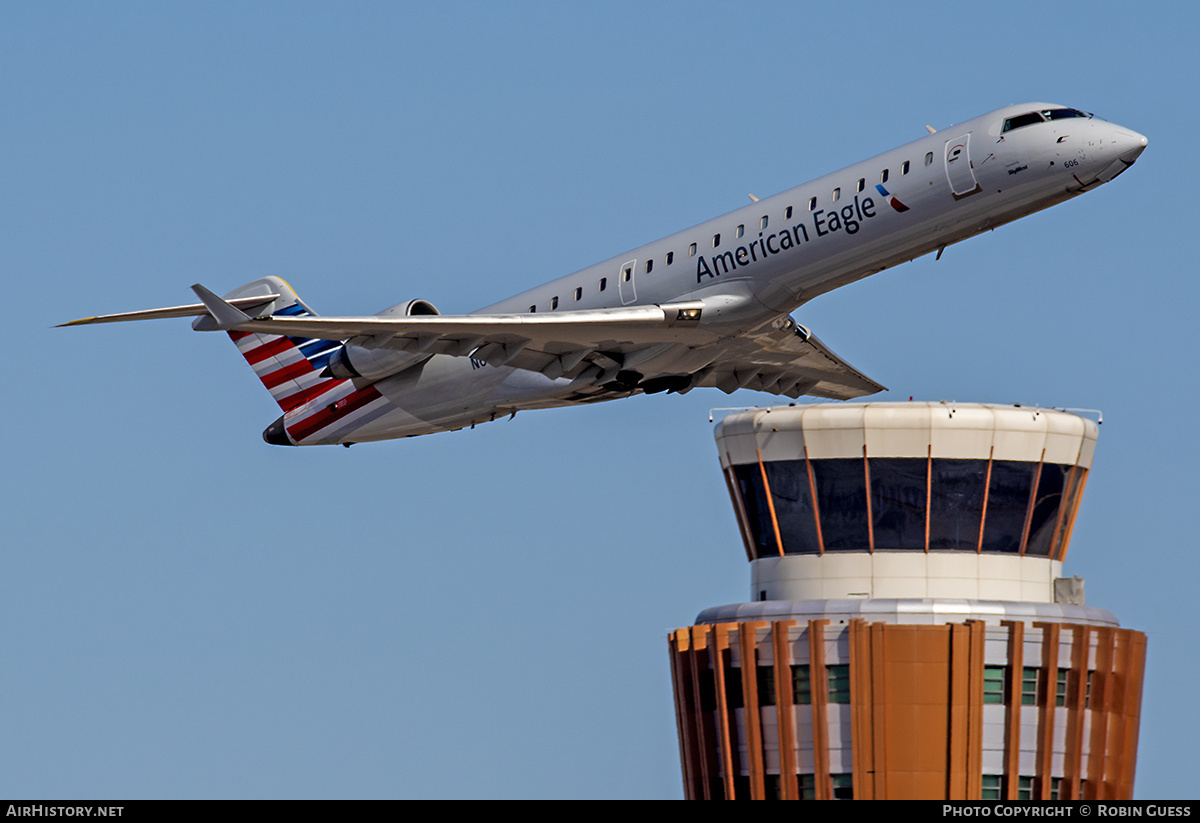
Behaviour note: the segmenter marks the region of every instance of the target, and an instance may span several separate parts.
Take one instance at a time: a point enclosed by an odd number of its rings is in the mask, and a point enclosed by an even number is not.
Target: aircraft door
[[[622,264],[618,274],[618,285],[620,298],[623,305],[627,305],[636,301],[635,280],[637,260],[633,259]]]
[[[969,146],[970,132],[946,142],[945,147],[945,165],[947,177],[951,190],[955,198],[959,199],[978,192],[981,188],[974,176],[969,155]]]

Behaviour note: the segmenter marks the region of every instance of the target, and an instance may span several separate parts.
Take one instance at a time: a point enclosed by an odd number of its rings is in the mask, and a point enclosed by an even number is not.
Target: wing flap
[[[64,326],[181,316],[207,316],[205,328],[338,341],[367,348],[386,348],[410,353],[469,356],[493,366],[507,366],[541,373],[552,380],[564,377],[580,381],[580,392],[590,381],[600,387],[619,377],[623,391],[686,391],[695,386],[713,386],[730,393],[744,387],[794,398],[804,394],[832,399],[851,399],[884,390],[787,317],[756,333],[726,336],[700,325],[704,302],[694,301],[593,310],[522,314],[333,317],[272,315],[254,317],[253,308],[267,305],[279,295],[248,296],[226,301],[198,285],[193,287],[204,303],[81,319]]]
[[[643,382],[691,376],[686,387],[715,386],[729,393],[743,387],[796,398],[803,394],[831,399],[850,399],[883,391],[884,387],[862,374],[788,317],[762,332],[725,338],[699,326],[703,302],[687,302],[585,311],[497,315],[377,317],[255,317],[235,325],[238,330],[348,341],[352,345],[370,344],[405,351],[468,355],[494,366],[505,365],[543,373],[548,377],[579,376],[592,368],[596,384],[611,380],[627,361],[639,361],[638,373]],[[689,348],[710,363],[688,376],[669,370],[667,355],[656,371],[654,356],[645,354],[672,345]]]
[[[585,311],[523,314],[406,316],[401,318],[372,316],[354,317],[253,317],[236,325],[236,330],[334,340],[348,340],[353,345],[363,345],[360,339],[370,338],[376,346],[408,350],[414,343],[424,351],[442,339],[462,340],[475,337],[495,342],[525,340],[543,345],[555,343],[568,347],[593,346],[599,330],[607,342],[635,344],[672,341],[670,331],[696,329],[703,305],[700,301]],[[693,311],[695,316],[683,316]]]
[[[712,386],[729,393],[740,388],[748,388],[793,398],[806,395],[831,399],[848,400],[882,391],[886,388],[867,377],[833,352],[818,338],[785,324],[783,329],[770,333],[729,339],[721,355],[693,385]]]

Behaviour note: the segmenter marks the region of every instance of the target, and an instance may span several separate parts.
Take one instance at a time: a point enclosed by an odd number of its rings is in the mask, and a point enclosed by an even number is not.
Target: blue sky
[[[795,315],[848,361],[905,397],[1102,408],[1105,424],[1065,571],[1086,577],[1088,600],[1150,636],[1137,781],[1138,797],[1195,797],[1197,644],[1196,463],[1196,206],[1178,176],[1197,130],[1196,10],[1180,4],[1169,17],[1109,2],[1094,6],[907,4],[889,10],[829,4],[240,4],[12,3],[0,7],[1,264],[10,331],[10,383],[5,406],[0,619],[0,795],[43,797],[679,797],[681,790],[665,635],[709,606],[748,599],[748,573],[712,442],[709,408],[771,403],[769,395],[707,391],[527,414],[469,431],[353,448],[279,449],[259,439],[278,411],[223,336],[193,334],[184,320],[80,329],[50,328],[78,316],[189,302],[194,281],[221,293],[260,275],[282,275],[322,314],[367,314],[418,296],[451,313],[470,310],[848,164],[1006,103],[1045,100],[1083,108],[1148,135],[1150,147],[1130,173],[1082,198],[819,298]]]

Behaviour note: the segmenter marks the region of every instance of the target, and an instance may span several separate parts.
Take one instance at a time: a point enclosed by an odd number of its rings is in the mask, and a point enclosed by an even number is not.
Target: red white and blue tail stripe
[[[337,341],[231,331],[229,335],[243,356],[283,411],[287,412],[303,405],[342,381],[321,377],[320,373],[335,350],[342,344]],[[237,290],[226,297],[241,297],[241,293],[261,284],[280,295],[273,303],[256,313],[297,317],[315,315],[280,278],[265,278]]]
[[[269,442],[280,445],[340,442],[348,431],[386,412],[389,404],[373,386],[357,387],[349,380],[320,376],[331,356],[342,345],[339,341],[235,331],[229,331],[228,335],[285,414],[263,434]],[[271,304],[252,310],[255,316],[267,315],[297,317],[317,316],[281,278],[267,277],[247,284],[224,296],[228,300],[266,293],[279,295]]]

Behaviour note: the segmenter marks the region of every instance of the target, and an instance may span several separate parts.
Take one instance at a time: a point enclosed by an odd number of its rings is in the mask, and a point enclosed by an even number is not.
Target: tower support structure
[[[1144,634],[1121,627],[1111,612],[1085,604],[1083,580],[1063,577],[1062,566],[1096,443],[1096,423],[1064,412],[1009,406],[909,402],[794,406],[730,415],[716,429],[718,449],[751,570],[751,601],[702,610],[694,625],[672,632],[669,639],[685,793],[695,799],[1126,799],[1132,797],[1146,640]]]

